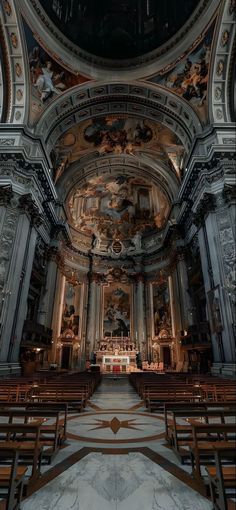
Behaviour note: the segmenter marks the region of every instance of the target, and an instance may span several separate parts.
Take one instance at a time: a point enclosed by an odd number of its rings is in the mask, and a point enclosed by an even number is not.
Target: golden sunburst
[[[101,429],[110,428],[115,435],[121,428],[140,430],[138,427],[134,426],[134,422],[138,421],[136,419],[126,420],[120,421],[117,417],[113,417],[112,420],[102,420],[96,419],[95,422],[97,422],[97,426],[96,426],[89,430],[94,430]]]

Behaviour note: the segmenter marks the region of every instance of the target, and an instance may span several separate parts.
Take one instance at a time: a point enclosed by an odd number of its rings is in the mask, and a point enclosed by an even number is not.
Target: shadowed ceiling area
[[[168,0],[168,2],[162,2],[154,0],[99,0],[55,0],[51,2],[47,0],[40,0],[42,7],[61,32],[72,42],[85,51],[95,56],[110,59],[123,59],[139,57],[154,50],[167,42],[186,22],[199,4],[199,0]]]

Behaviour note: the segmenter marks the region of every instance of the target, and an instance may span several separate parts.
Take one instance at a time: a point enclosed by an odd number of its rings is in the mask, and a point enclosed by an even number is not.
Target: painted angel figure
[[[37,80],[35,85],[38,89],[40,96],[41,101],[46,101],[53,93],[60,94],[62,90],[66,88],[65,84],[61,81],[63,77],[63,72],[59,74],[55,74],[52,68],[52,63],[50,60],[46,62],[46,66],[42,68],[42,74],[40,74]]]

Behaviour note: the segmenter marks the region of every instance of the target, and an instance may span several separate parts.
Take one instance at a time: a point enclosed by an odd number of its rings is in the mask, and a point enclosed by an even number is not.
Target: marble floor
[[[190,466],[181,466],[178,460],[170,449],[166,447],[164,436],[164,423],[162,414],[149,414],[134,389],[130,385],[126,376],[116,378],[105,376],[101,384],[89,402],[85,412],[79,414],[71,413],[68,422],[68,440],[64,448],[60,450],[51,465],[42,465],[42,476],[29,495],[22,503],[22,510],[108,510],[185,510],[210,510],[212,506],[210,501],[205,497],[190,475]]]
[[[86,457],[67,470],[43,488],[35,493],[23,503],[22,510],[126,510],[211,510],[211,503],[159,466],[155,464],[140,453],[132,453],[124,455],[110,455],[99,453],[90,453]]]

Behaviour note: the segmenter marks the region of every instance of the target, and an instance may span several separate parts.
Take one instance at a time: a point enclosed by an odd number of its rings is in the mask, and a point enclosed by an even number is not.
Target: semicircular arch
[[[188,102],[171,92],[160,86],[152,85],[148,85],[140,82],[126,83],[121,82],[117,83],[108,83],[99,82],[90,84],[77,86],[62,94],[59,98],[52,102],[48,109],[44,112],[35,129],[35,134],[40,136],[43,140],[47,147],[48,153],[52,150],[60,136],[73,126],[81,122],[92,118],[110,115],[126,115],[143,117],[152,121],[160,122],[176,134],[181,141],[186,150],[189,151],[195,136],[201,133],[203,129],[200,120],[195,112]]]
[[[210,93],[209,100],[209,115],[211,123],[220,123],[231,122],[230,101],[230,92],[231,88],[230,84],[231,74],[231,68],[232,56],[234,51],[236,26],[235,21],[235,9],[234,2],[230,1],[222,2],[222,7],[218,16],[216,31],[217,36],[214,44],[212,60],[213,64],[209,81],[209,89]]]
[[[0,24],[2,40],[1,58],[4,69],[3,76],[0,86],[0,92],[1,102],[3,106],[0,118],[1,122],[20,124],[27,123],[29,104],[28,98],[29,94],[29,84],[27,72],[25,44],[22,26],[22,22],[19,11],[15,7],[14,2],[5,2],[0,12]]]
[[[65,203],[73,188],[78,187],[85,183],[88,180],[95,176],[111,173],[114,174],[129,173],[129,175],[135,177],[139,176],[149,180],[155,185],[161,188],[164,193],[167,197],[170,203],[174,201],[177,197],[178,191],[180,184],[176,176],[164,162],[154,162],[148,158],[138,159],[126,154],[126,156],[117,158],[116,156],[105,157],[100,160],[91,161],[86,165],[82,162],[76,162],[71,165],[58,181],[57,186],[58,195],[60,200]]]

